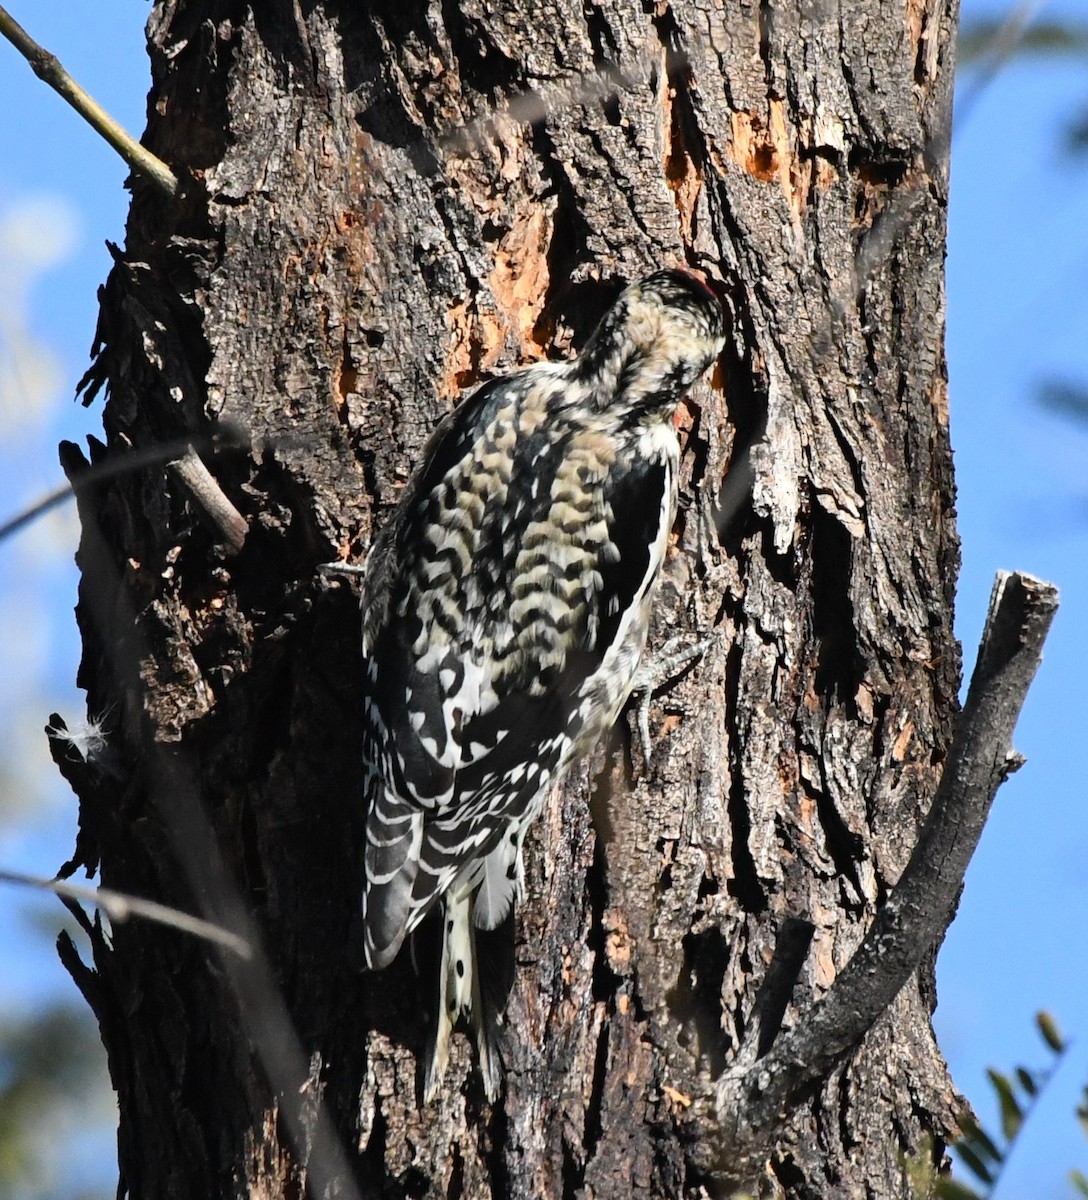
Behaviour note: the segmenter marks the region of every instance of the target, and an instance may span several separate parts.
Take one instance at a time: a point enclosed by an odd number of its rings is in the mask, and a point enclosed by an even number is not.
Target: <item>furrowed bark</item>
[[[932,948],[855,1047],[837,1056],[723,1169],[724,1117],[711,1103],[722,1079],[786,1037],[835,985],[903,875],[942,777],[957,717],[960,658],[951,623],[957,561],[943,338],[943,277],[955,0],[839,5],[570,5],[286,4],[161,0],[148,23],[153,72],[146,146],[190,181],[176,199],[141,191],[103,300],[99,353],[87,391],[108,383],[104,444],[91,459],[240,425],[250,442],[200,454],[214,513],[159,465],[80,490],[89,535],[82,548],[83,683],[120,764],[107,788],[91,766],[66,768],[82,800],[80,853],[107,886],[207,915],[230,900],[259,931],[268,980],[247,994],[207,947],[133,921],[96,942],[94,999],[122,1104],[121,1167],[132,1197],[315,1195],[693,1197],[719,1194],[732,1178],[765,1196],[910,1196],[909,1162],[940,1163],[958,1102],[932,1035]],[[550,803],[529,842],[528,900],[519,914],[503,1102],[489,1110],[460,1035],[444,1095],[421,1111],[416,1070],[429,1005],[406,958],[376,977],[360,973],[359,638],[354,586],[317,570],[327,560],[360,560],[439,418],[468,387],[515,364],[578,347],[622,283],[666,264],[701,268],[729,300],[735,333],[717,373],[682,406],[683,499],[652,638],[710,636],[708,652],[653,702],[651,763],[633,749],[628,726]],[[183,764],[193,805],[224,862],[218,883],[187,867],[154,764],[165,751]],[[251,1023],[275,1001],[292,1027],[288,1067],[273,1071]]]

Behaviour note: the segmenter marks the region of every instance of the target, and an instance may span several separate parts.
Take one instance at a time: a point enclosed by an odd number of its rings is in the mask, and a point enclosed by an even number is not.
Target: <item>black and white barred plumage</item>
[[[445,914],[438,1020],[424,1094],[433,1095],[445,1069],[452,1024],[466,1016],[475,1031],[486,1092],[493,1099],[500,1085],[495,1049],[482,1006],[475,957],[475,929],[493,929],[506,917],[521,888],[521,842],[550,788],[612,725],[630,694],[646,638],[650,601],[675,515],[679,448],[673,422],[677,402],[724,347],[724,312],[713,294],[693,276],[673,270],[656,273],[624,291],[576,360],[532,365],[481,386],[439,424],[388,526],[379,535],[367,561],[364,583],[366,867],[364,902],[365,950],[368,967],[383,968],[395,958],[405,937],[440,900]]]

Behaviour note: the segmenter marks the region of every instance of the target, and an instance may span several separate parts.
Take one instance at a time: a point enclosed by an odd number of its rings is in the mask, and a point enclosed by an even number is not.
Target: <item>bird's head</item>
[[[578,375],[596,388],[601,408],[618,407],[639,415],[669,414],[689,387],[716,359],[725,345],[725,313],[721,303],[704,283],[685,271],[669,269],[651,275],[625,289],[598,326],[577,362]]]

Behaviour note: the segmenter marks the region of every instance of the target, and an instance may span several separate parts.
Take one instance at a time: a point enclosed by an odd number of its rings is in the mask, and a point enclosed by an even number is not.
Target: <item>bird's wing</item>
[[[570,747],[591,714],[586,690],[656,572],[671,519],[674,463],[666,453],[639,458],[619,472],[594,435],[577,438],[526,434],[501,487],[491,486],[504,470],[493,466],[482,481],[479,460],[487,461],[489,422],[506,420],[503,390],[494,387],[486,397],[472,396],[471,430],[454,421],[432,447],[414,493],[400,508],[401,526],[385,552],[402,556],[404,569],[391,584],[383,621],[370,632],[364,706],[367,764],[366,918],[368,959],[373,967],[391,960],[404,936],[469,862],[483,859],[565,767]],[[494,909],[509,904],[507,890],[491,888]]]

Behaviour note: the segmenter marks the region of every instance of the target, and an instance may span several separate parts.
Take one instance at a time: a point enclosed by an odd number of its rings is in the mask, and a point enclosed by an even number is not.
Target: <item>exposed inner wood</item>
[[[942,319],[954,2],[850,5],[528,4],[229,5],[159,0],[148,23],[154,77],[146,144],[186,182],[175,200],[137,182],[125,247],[105,289],[95,381],[110,384],[103,417],[110,451],[201,433],[228,419],[248,430],[252,447],[203,455],[206,468],[249,530],[234,556],[161,467],[106,482],[83,494],[82,682],[117,754],[112,776],[65,767],[82,801],[80,856],[110,886],[214,917],[239,907],[260,934],[268,973],[295,1038],[274,1072],[261,1058],[262,986],[236,977],[205,945],[133,921],[100,938],[82,985],[99,1016],[121,1102],[120,1163],[132,1197],[299,1196],[306,1177],[323,1196],[344,1161],[361,1196],[697,1197],[721,1194],[712,1094],[752,1025],[786,1029],[835,982],[907,863],[940,778],[956,720],[961,658],[951,625],[958,562]],[[621,284],[667,264],[704,270],[731,304],[735,334],[718,370],[683,406],[682,505],[651,637],[715,635],[710,651],[652,705],[655,754],[645,771],[627,725],[547,808],[529,840],[528,898],[518,917],[503,1105],[486,1108],[465,1038],[456,1035],[447,1091],[431,1109],[418,1108],[416,1064],[428,1008],[406,955],[380,976],[360,973],[359,633],[353,585],[320,574],[319,563],[362,558],[442,413],[481,378],[580,345]],[[748,1186],[767,1196],[910,1197],[907,1163],[939,1164],[959,1102],[932,1034],[933,964],[926,960],[853,1053],[790,1105]],[[168,776],[216,836],[225,895],[183,869],[161,755],[185,772]]]

